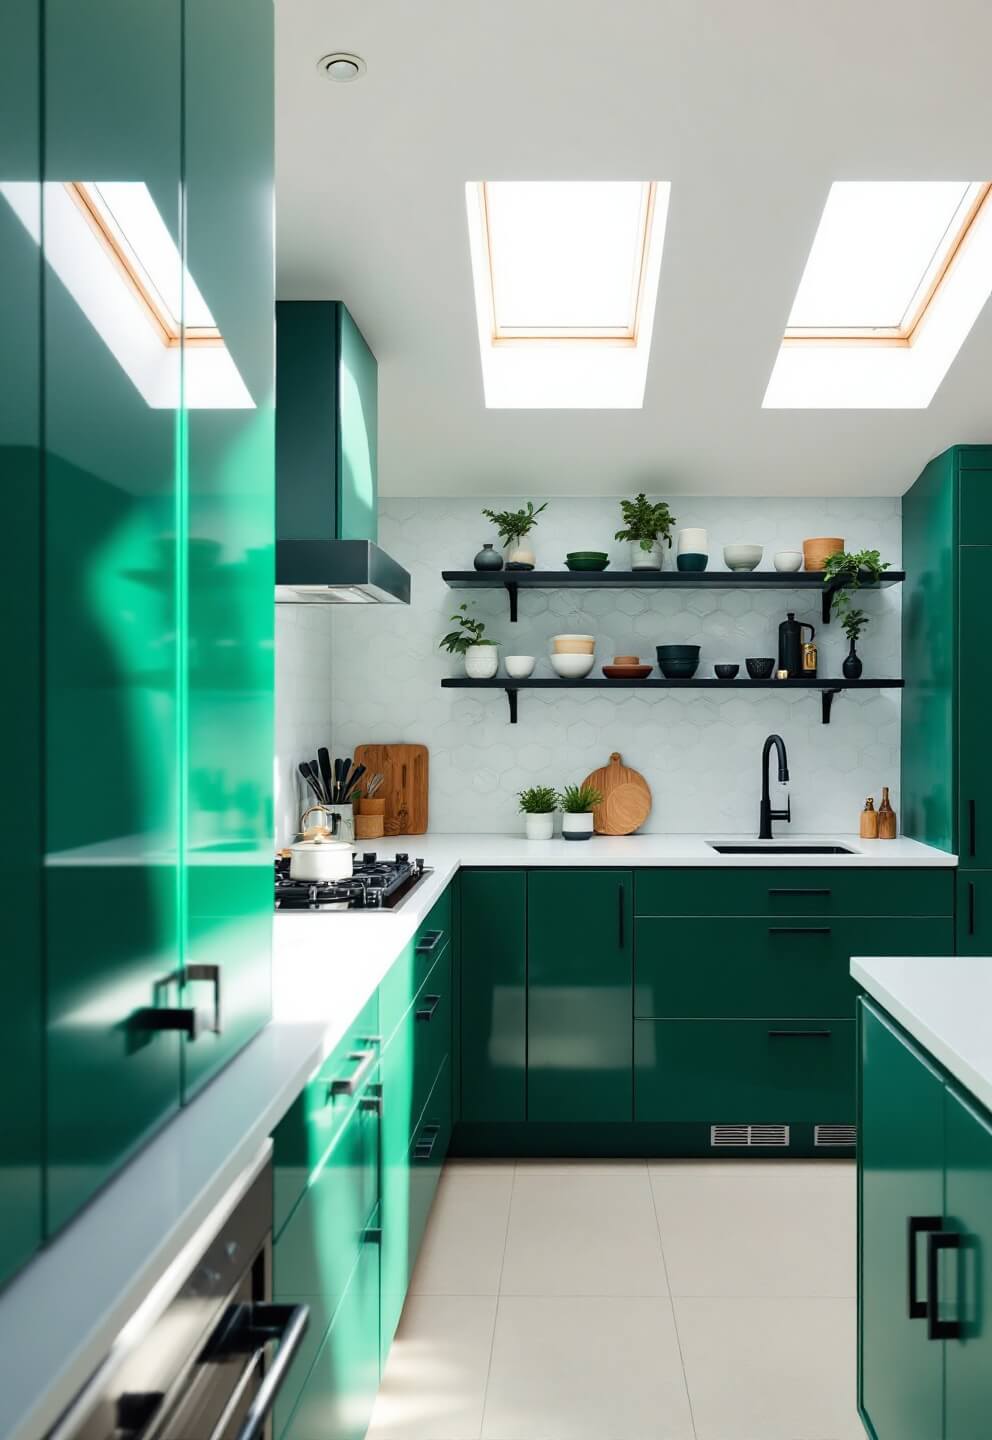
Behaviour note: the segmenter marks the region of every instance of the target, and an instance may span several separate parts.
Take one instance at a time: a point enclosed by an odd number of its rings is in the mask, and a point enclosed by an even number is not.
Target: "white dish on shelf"
[[[731,571],[740,572],[754,570],[761,561],[763,553],[763,546],[754,544],[739,543],[723,546],[723,552],[724,562]]]
[[[513,655],[504,657],[504,666],[508,676],[517,679],[525,679],[531,677],[536,664],[536,657],[523,655]]]
[[[791,550],[785,550],[774,553],[773,561],[776,571],[784,573],[798,572],[801,568],[803,563],[803,556],[801,551]]]
[[[553,653],[550,657],[552,666],[560,678],[567,679],[582,679],[589,675],[595,663],[595,656],[591,654],[583,654]]]

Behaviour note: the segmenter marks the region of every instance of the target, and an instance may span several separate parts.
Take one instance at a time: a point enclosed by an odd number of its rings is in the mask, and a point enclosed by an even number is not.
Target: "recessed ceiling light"
[[[344,52],[336,52],[324,56],[319,60],[317,68],[326,78],[338,83],[350,83],[358,79],[366,73],[366,62],[359,56]]]

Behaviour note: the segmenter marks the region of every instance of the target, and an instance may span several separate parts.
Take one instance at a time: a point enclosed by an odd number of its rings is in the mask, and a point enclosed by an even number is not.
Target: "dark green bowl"
[[[593,558],[570,556],[565,559],[566,568],[572,571],[597,572],[605,570],[610,563],[608,558]]]

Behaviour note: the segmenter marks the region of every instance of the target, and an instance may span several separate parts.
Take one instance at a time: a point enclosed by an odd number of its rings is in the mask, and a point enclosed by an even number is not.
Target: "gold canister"
[[[803,677],[812,678],[816,677],[818,660],[817,647],[814,641],[802,642],[801,649],[801,673]]]

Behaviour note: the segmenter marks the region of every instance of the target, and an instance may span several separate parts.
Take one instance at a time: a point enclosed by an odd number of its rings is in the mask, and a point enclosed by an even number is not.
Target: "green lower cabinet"
[[[852,1124],[854,1119],[855,1022],[845,1020],[808,1022],[795,1019],[634,1021],[635,1120],[653,1122],[704,1122],[710,1124]]]
[[[878,868],[845,870],[839,867],[767,868],[745,866],[716,871],[712,868],[646,868],[635,872],[636,911],[637,917],[769,916],[790,924],[790,917],[901,916],[951,915],[953,908],[953,870],[949,868]]]
[[[992,1410],[992,1182],[992,1121],[948,1086],[946,1097],[944,1229],[957,1234],[959,1247],[940,1256],[939,1273],[942,1318],[959,1322],[960,1336],[944,1341],[945,1386],[944,1440],[974,1440],[989,1433]]]
[[[584,869],[531,871],[528,878],[528,998],[527,1119],[538,1122],[630,1121],[632,1117],[632,876],[627,870]]]
[[[967,955],[992,955],[992,870],[959,870],[957,877],[956,953]]]
[[[461,1004],[460,1009],[460,1118],[466,1122],[523,1122],[526,1116],[527,1010],[527,876],[523,870],[464,870],[460,877]]]

